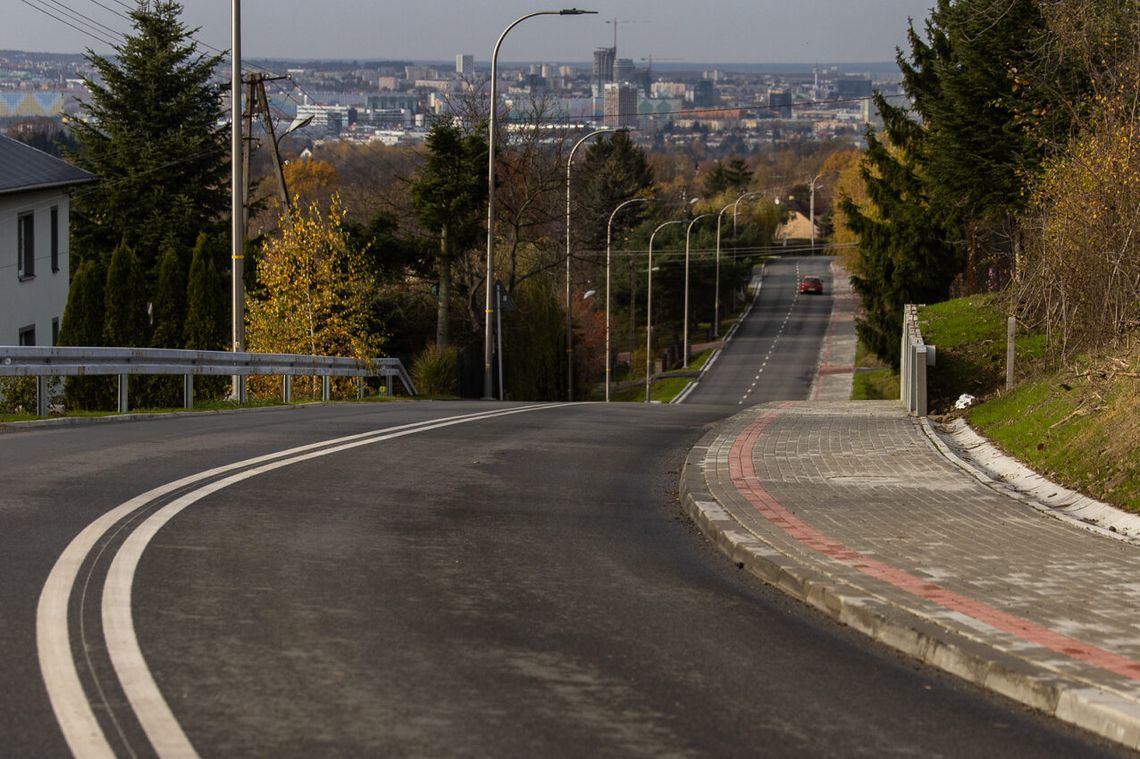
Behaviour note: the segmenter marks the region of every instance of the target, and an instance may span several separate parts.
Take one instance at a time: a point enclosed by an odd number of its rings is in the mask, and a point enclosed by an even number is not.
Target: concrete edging
[[[690,449],[681,472],[679,496],[683,510],[719,551],[760,580],[885,645],[922,662],[1130,748],[1140,748],[1140,704],[1122,696],[1061,675],[968,638],[901,607],[870,596],[833,577],[803,565],[765,542],[763,538],[746,529],[709,491],[704,473],[707,453],[721,433],[724,422]]]

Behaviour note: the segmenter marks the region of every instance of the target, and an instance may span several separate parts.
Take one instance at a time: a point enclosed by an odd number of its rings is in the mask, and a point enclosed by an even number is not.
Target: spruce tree
[[[575,167],[573,198],[576,198],[574,219],[576,237],[587,250],[603,250],[609,216],[619,204],[646,191],[654,183],[654,175],[644,150],[633,141],[626,132],[616,132],[612,136],[600,138],[586,145],[586,154]],[[645,204],[636,204],[624,210],[614,221],[615,230],[633,228],[645,214]]]
[[[186,313],[182,336],[184,347],[194,350],[223,350],[227,347],[230,318],[225,297],[227,286],[214,261],[218,256],[211,238],[204,233],[198,235],[192,254],[186,296]],[[224,377],[203,376],[195,378],[195,396],[201,398],[219,398],[225,395],[228,380]]]
[[[193,250],[187,287],[185,323],[183,329],[183,343],[186,348],[194,350],[222,350],[226,348],[230,320],[223,300],[218,297],[219,292],[225,293],[225,283],[216,266],[210,238],[203,232],[198,238]]]
[[[186,313],[187,283],[183,259],[174,243],[167,243],[159,263],[158,277],[153,304],[153,326],[150,346],[161,348],[183,348],[183,332]]]
[[[420,225],[438,235],[438,254],[434,258],[438,282],[436,343],[442,346],[450,343],[450,311],[452,267],[455,256],[477,243],[480,237],[482,213],[487,194],[487,143],[480,132],[465,132],[448,121],[437,121],[432,126],[426,139],[428,154],[419,175],[411,187],[412,202]]]
[[[159,263],[158,280],[152,305],[152,316],[151,347],[162,348],[181,348],[185,315],[186,288],[185,265],[175,244],[169,242],[165,247]],[[182,377],[174,375],[155,375],[147,378],[144,384],[140,405],[166,408],[180,405],[182,401]]]
[[[104,288],[106,277],[104,269],[98,260],[82,260],[72,275],[68,300],[64,313],[58,340],[60,346],[103,346],[103,328],[105,304]],[[69,408],[91,410],[108,408],[112,402],[111,379],[99,376],[70,377],[65,380],[65,403]]]
[[[77,164],[103,178],[101,183],[76,193],[72,217],[74,233],[84,244],[82,249],[104,256],[122,240],[138,252],[148,283],[157,281],[157,255],[168,238],[189,249],[199,231],[220,223],[228,206],[226,178],[228,170],[226,133],[219,86],[211,78],[221,56],[203,56],[192,38],[194,31],[180,22],[181,4],[167,0],[139,4],[129,12],[133,30],[108,58],[88,52],[87,57],[99,76],[84,83],[92,97],[82,104],[91,118],[71,121],[70,126],[79,146],[72,156]]]
[[[104,290],[105,302],[103,329],[103,340],[106,345],[120,347],[144,347],[149,343],[148,303],[143,287],[143,276],[139,261],[132,248],[124,241],[117,246],[112,254]]]

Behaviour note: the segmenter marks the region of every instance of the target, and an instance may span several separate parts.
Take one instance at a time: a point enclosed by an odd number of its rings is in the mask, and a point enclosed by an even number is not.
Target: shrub
[[[457,394],[458,380],[458,350],[452,346],[441,346],[433,344],[427,347],[416,359],[412,368],[412,378],[418,394],[440,396]]]

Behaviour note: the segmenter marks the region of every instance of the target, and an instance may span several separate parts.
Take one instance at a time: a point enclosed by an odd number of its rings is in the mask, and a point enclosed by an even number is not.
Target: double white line
[[[211,482],[186,492],[160,508],[140,523],[118,548],[104,582],[101,605],[103,633],[115,674],[155,752],[162,758],[199,756],[171,711],[156,684],[139,647],[131,613],[131,594],[135,571],[144,550],[156,533],[178,513],[206,496],[247,479],[289,465],[359,447],[414,434],[487,419],[565,406],[567,404],[545,404],[484,412],[398,426],[314,443],[225,465],[164,484],[115,507],[84,529],[61,554],[42,589],[37,610],[37,644],[40,667],[55,714],[71,752],[80,759],[115,756],[81,683],[69,633],[68,608],[85,562],[99,547],[100,541],[122,520],[153,505],[155,501],[206,480]],[[80,593],[87,595],[85,584]]]

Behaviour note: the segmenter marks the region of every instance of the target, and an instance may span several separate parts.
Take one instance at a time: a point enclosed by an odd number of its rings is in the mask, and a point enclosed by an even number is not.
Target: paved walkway
[[[921,660],[1132,747],[1140,747],[1140,546],[1078,528],[1016,498],[971,470],[920,421],[906,415],[899,403],[836,400],[839,370],[822,373],[811,401],[758,406],[735,416],[691,450],[682,480],[683,502],[695,520],[726,553],[756,575],[851,626]],[[821,366],[851,366],[843,352],[854,326],[839,312]]]

